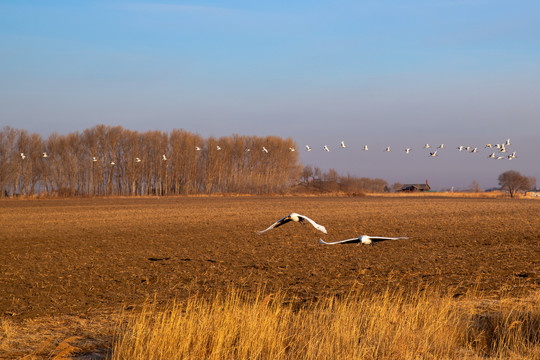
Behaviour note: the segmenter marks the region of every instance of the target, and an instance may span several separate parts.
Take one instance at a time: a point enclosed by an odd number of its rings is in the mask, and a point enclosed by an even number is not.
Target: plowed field
[[[382,290],[391,285],[415,289],[433,285],[443,285],[459,295],[472,288],[488,293],[530,291],[540,286],[540,201],[507,199],[441,198],[417,196],[401,198],[365,197],[354,198],[306,197],[202,197],[12,200],[0,200],[0,316],[15,321],[60,316],[85,316],[140,304],[150,297],[161,301],[185,297],[192,292],[209,293],[232,286],[254,291],[263,284],[268,291],[282,289],[301,301],[312,301],[327,293],[347,292],[353,285]],[[409,236],[409,240],[387,241],[372,247],[358,244],[327,246],[318,243],[319,237],[330,242],[362,235]],[[256,233],[293,211],[310,217],[328,229],[328,236],[308,225],[289,223],[260,235]]]

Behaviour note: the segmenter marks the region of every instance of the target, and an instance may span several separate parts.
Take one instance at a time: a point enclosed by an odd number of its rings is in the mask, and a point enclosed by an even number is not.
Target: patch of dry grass
[[[0,359],[22,359],[26,360],[49,359],[59,360],[76,358],[81,355],[97,354],[90,359],[104,358],[111,341],[114,329],[113,325],[118,320],[107,314],[95,314],[89,318],[84,318],[76,316],[66,316],[31,319],[22,322],[4,318],[0,320]]]
[[[354,291],[343,297],[329,296],[319,301],[298,307],[283,294],[264,295],[261,291],[255,296],[233,290],[209,300],[194,295],[182,304],[173,303],[164,310],[149,303],[136,317],[127,317],[117,330],[111,359],[357,359],[449,359],[500,358],[525,359],[540,358],[540,298],[539,293],[525,301],[506,299],[490,302],[480,301],[472,294],[458,300],[435,290],[406,294],[399,291],[389,291],[379,294]]]

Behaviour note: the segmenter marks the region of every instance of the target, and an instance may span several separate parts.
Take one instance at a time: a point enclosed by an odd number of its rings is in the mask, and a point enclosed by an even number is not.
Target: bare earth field
[[[73,342],[83,350],[100,352],[114,317],[122,309],[129,311],[151,298],[164,303],[173,299],[182,299],[193,293],[210,294],[233,287],[253,292],[263,284],[267,291],[283,290],[300,303],[316,300],[326,294],[346,293],[353,287],[367,287],[375,291],[393,287],[415,290],[430,286],[441,286],[459,296],[472,289],[485,293],[485,297],[507,294],[520,296],[540,288],[540,201],[521,199],[438,198],[418,196],[414,197],[201,197],[11,200],[0,200],[0,358],[16,358],[30,354],[30,358],[39,358],[39,347],[45,348],[44,340],[54,337],[60,341],[72,336],[81,337]],[[363,235],[408,236],[410,240],[386,241],[372,247],[355,244],[330,246],[319,245],[318,240],[334,241]],[[328,235],[322,234],[309,225],[290,223],[260,235],[255,233],[293,211],[310,217],[328,229]]]

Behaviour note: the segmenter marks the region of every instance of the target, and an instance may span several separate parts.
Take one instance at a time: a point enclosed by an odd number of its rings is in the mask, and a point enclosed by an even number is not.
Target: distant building
[[[400,190],[400,191],[405,192],[423,192],[430,191],[431,189],[429,185],[428,180],[426,180],[425,184],[404,184]]]
[[[532,190],[526,191],[526,193],[525,193],[527,197],[540,197],[540,189],[534,189]]]

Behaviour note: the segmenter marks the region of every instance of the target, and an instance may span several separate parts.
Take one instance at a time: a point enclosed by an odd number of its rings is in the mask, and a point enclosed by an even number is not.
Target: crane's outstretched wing
[[[261,231],[258,231],[258,234],[261,234],[276,227],[278,227],[288,222],[292,221],[289,215],[288,215],[277,221],[271,225],[266,229]]]
[[[326,245],[342,244],[351,243],[362,243],[362,237],[368,237],[374,243],[387,240],[391,240],[408,239],[408,237],[386,237],[368,236],[364,235],[359,237],[332,242],[325,242],[324,240],[320,239],[319,238],[319,243]]]
[[[327,231],[325,227],[321,225],[316,223],[316,222],[309,218],[303,215],[299,215],[298,214],[299,218],[306,220],[318,230],[324,233],[325,234],[327,234]]]
[[[373,236],[369,236],[369,237],[372,241],[373,242],[377,242],[389,240],[393,240],[408,239],[408,237],[383,237]]]
[[[326,245],[331,245],[349,243],[360,243],[361,241],[361,240],[358,236],[357,238],[353,238],[339,241],[331,242],[325,242],[324,240],[320,239],[319,238],[319,243]]]

